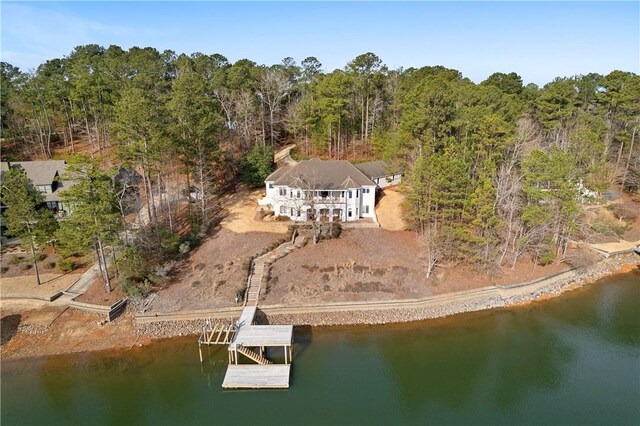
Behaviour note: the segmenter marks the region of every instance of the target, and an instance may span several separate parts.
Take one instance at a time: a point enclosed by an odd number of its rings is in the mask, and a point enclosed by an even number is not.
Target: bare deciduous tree
[[[291,88],[291,83],[284,72],[277,70],[266,70],[261,78],[257,95],[261,101],[267,108],[269,116],[269,124],[270,142],[273,147],[274,141],[274,125],[280,121],[279,114],[282,108],[282,103],[289,92]]]

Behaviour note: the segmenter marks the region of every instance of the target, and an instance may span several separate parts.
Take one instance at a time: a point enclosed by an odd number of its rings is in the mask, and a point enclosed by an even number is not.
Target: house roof
[[[271,182],[277,180],[290,170],[292,166],[286,165],[284,166],[279,168],[268,176],[265,180],[265,182]]]
[[[342,189],[357,188],[363,186],[371,186],[375,185],[368,177],[346,160],[328,160],[312,159],[302,161],[294,166],[282,168],[271,174],[265,181],[272,182],[276,185],[283,185],[295,187],[308,187],[316,189]]]
[[[66,163],[62,160],[49,160],[45,161],[36,161],[14,162],[8,163],[3,161],[1,164],[0,170],[3,174],[11,168],[19,168],[24,170],[27,176],[34,186],[43,185],[51,185],[57,175],[61,175],[66,169]]]
[[[395,167],[391,166],[387,163],[381,160],[377,160],[379,161],[374,161],[357,164],[355,166],[367,176],[371,179],[378,178],[401,173],[401,170]]]

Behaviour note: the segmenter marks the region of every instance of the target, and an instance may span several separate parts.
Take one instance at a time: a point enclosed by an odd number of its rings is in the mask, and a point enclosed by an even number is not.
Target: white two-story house
[[[362,218],[369,218],[377,222],[375,211],[376,183],[348,161],[311,159],[300,162],[294,166],[287,166],[279,169],[266,178],[266,195],[258,204],[271,208],[276,216],[286,216],[295,221],[308,221],[312,220],[329,221],[355,221]]]

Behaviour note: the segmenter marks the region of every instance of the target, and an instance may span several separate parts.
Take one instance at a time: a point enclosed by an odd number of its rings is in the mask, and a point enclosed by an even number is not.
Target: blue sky
[[[518,72],[526,83],[544,84],[556,77],[596,72],[604,74],[616,69],[640,73],[640,2],[448,2],[410,2],[406,3],[328,2],[324,3],[298,2],[271,3],[175,2],[2,2],[0,6],[1,18],[1,59],[25,70],[32,69],[47,59],[68,55],[76,45],[95,43],[107,46],[113,43],[127,49],[132,46],[152,46],[159,50],[170,49],[180,53],[221,53],[232,62],[245,57],[259,63],[274,64],[291,55],[298,63],[307,56],[317,56],[326,72],[341,67],[359,54],[370,51],[376,53],[390,68],[440,65],[457,69],[477,83],[495,72]]]

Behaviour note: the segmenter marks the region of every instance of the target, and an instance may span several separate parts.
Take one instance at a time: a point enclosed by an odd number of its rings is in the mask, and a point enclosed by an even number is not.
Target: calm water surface
[[[153,424],[425,424],[429,423],[536,424],[640,424],[640,272],[635,271],[530,307],[464,315],[449,319],[416,323],[410,325],[315,329],[297,329],[291,389],[284,391],[223,391],[221,385],[227,361],[226,348],[212,350],[201,367],[194,338],[174,339],[131,351],[86,354],[5,362],[1,366],[1,424]]]

